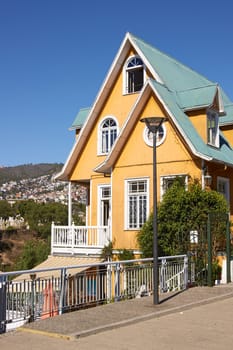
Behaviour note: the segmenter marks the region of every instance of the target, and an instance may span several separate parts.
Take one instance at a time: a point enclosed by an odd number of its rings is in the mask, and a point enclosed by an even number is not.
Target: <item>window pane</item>
[[[218,133],[218,115],[216,112],[208,111],[207,116],[207,129],[208,127],[207,134],[207,140],[209,144],[216,146],[218,145],[218,139],[217,141]]]
[[[143,227],[141,226],[145,223],[146,219],[146,196],[140,196],[139,199],[139,227]]]
[[[104,153],[108,153],[110,150],[117,137],[117,126],[115,120],[111,118],[107,118],[102,125],[102,131],[101,129],[102,135],[102,145],[101,152]]]
[[[110,198],[111,196],[111,188],[109,187],[104,187],[100,190],[102,190],[102,198]]]
[[[102,133],[102,152],[104,153],[108,152],[108,130],[104,131]]]
[[[139,181],[129,181],[128,184],[128,227],[131,228],[137,228],[135,229],[141,228],[144,223],[145,223],[147,215],[147,181],[143,180]]]
[[[132,228],[138,227],[137,226],[137,199],[138,198],[130,196],[132,197],[129,197],[129,227]]]
[[[135,93],[136,91],[140,91],[142,89],[143,83],[143,69],[141,68],[134,71],[134,89]]]

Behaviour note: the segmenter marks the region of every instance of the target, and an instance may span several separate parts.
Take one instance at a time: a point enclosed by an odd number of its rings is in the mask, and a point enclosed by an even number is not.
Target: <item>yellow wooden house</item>
[[[72,126],[76,135],[75,143],[61,172],[56,178],[69,182],[70,193],[69,204],[69,222],[67,227],[52,226],[52,254],[66,254],[98,256],[103,248],[109,241],[114,242],[115,253],[124,248],[132,250],[136,254],[140,254],[137,244],[136,235],[148,217],[153,208],[153,147],[151,135],[146,125],[140,122],[141,118],[157,116],[166,118],[157,133],[157,193],[159,201],[176,176],[182,177],[187,185],[189,178],[198,178],[204,190],[207,179],[212,178],[211,188],[221,192],[230,203],[230,214],[233,215],[233,104],[217,83],[213,82],[147,43],[127,32],[106,77],[91,108],[81,109],[77,115]],[[86,226],[82,227],[72,225],[71,195],[73,182],[87,188],[87,196]]]

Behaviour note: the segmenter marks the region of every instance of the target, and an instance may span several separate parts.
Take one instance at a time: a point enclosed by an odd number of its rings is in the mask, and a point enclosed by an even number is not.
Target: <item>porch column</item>
[[[69,181],[68,186],[68,226],[71,226],[72,224],[72,198],[71,194],[72,190],[72,185],[71,181]]]

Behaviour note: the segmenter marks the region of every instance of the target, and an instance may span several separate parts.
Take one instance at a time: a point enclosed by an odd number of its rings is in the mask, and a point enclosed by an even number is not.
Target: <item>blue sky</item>
[[[160,1],[152,0],[117,1],[105,0],[0,0],[0,119],[1,123],[0,146],[0,165],[5,166],[45,162],[65,162],[74,143],[74,132],[69,129],[79,109],[91,106],[126,33],[130,32],[177,59],[213,81],[218,82],[233,101],[233,27],[232,20],[233,4],[231,0],[218,1],[212,0],[179,1],[167,0]]]

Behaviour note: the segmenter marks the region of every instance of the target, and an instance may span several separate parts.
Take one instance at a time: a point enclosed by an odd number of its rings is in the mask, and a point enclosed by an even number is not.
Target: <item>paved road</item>
[[[233,334],[232,330],[233,310],[233,296],[229,294],[222,297],[213,297],[214,300],[206,299],[206,303],[193,303],[187,307],[180,305],[180,308],[173,308],[172,312],[164,313],[158,317],[144,318],[140,321],[138,319],[134,322],[108,330],[104,329],[100,332],[96,334],[91,334],[85,337],[76,338],[70,334],[54,333],[39,329],[24,327],[21,331],[11,332],[0,336],[0,350],[40,350],[44,349],[55,350],[88,350],[93,349],[97,350],[101,349],[122,350],[126,349],[143,350],[181,350],[185,349],[212,350],[218,349],[233,350]],[[198,296],[203,291],[197,289],[192,295],[199,292]],[[102,308],[107,312],[108,308]],[[93,316],[96,311],[93,308]],[[145,308],[150,307],[145,304]]]
[[[158,350],[181,350],[185,349],[212,350],[218,349],[232,350],[233,346],[233,334],[232,330],[233,308],[233,298],[229,298],[224,300],[187,310],[166,315],[160,318],[155,318],[119,328],[92,335],[74,340],[67,340],[54,335],[51,336],[34,333],[30,333],[29,330],[19,331],[0,336],[0,346],[1,350],[16,350],[38,350],[44,349],[55,350],[88,350],[92,349],[99,350],[107,349],[118,350],[128,349],[141,350]]]

